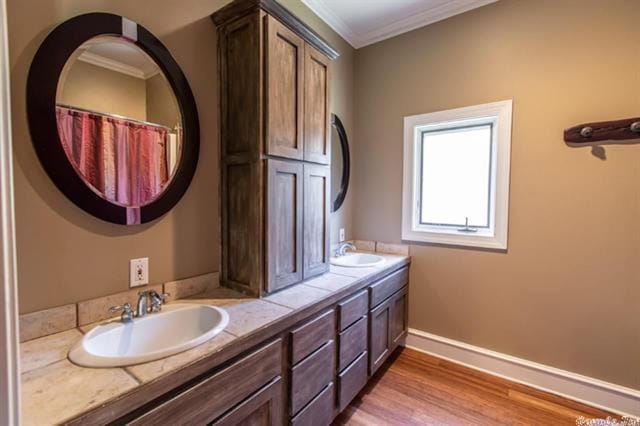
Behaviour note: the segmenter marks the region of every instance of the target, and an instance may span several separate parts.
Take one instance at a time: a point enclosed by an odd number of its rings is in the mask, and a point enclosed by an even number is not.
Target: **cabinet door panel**
[[[260,49],[261,41],[261,22],[259,13],[254,13],[225,26],[221,33],[220,55],[220,73],[223,83],[221,87],[221,130],[223,154],[226,155],[258,153],[261,134],[259,125],[247,125],[247,121],[252,122],[260,119],[261,112],[260,103],[261,89],[260,85],[261,63]]]
[[[267,263],[268,275],[267,290],[272,291],[302,281],[302,235],[303,165],[299,163],[272,160],[268,160],[268,174],[267,185],[268,197],[266,237],[267,241]]]
[[[303,101],[304,63],[304,41],[271,16],[266,16],[267,37],[266,48],[267,73],[266,78],[266,142],[268,154],[295,159],[303,159]]]
[[[407,329],[407,291],[405,288],[393,297],[390,306],[390,329],[391,337],[390,337],[392,348],[393,350],[397,347],[404,336]]]
[[[390,302],[386,301],[370,312],[370,345],[369,374],[373,375],[386,359],[391,351],[389,327],[390,323]]]
[[[304,108],[304,160],[329,165],[331,156],[330,151],[331,147],[329,139],[330,123],[329,116],[330,112],[329,101],[329,59],[309,45],[305,45]]]
[[[328,227],[329,213],[330,167],[304,164],[304,249],[303,253],[304,263],[304,279],[329,271],[329,236]]]

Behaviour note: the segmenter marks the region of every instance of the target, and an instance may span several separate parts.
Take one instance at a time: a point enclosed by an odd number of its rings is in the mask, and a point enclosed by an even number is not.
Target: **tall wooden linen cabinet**
[[[278,3],[272,0],[236,0],[211,16],[218,29],[221,113],[221,221],[222,251],[221,282],[225,285],[252,295],[260,296],[300,282],[329,270],[330,120],[329,97],[330,61],[339,55],[314,32]]]

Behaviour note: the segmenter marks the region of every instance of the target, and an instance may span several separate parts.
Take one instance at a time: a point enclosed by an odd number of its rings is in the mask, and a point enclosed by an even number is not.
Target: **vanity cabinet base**
[[[191,385],[172,390],[162,397],[121,418],[114,424],[156,425],[160,424],[183,425],[241,425],[264,426],[289,424],[299,426],[326,426],[349,405],[392,352],[401,344],[407,330],[407,286],[408,268],[404,267],[391,273],[366,288],[355,289],[341,299],[310,314],[297,316],[295,323],[270,338],[201,377],[193,380]],[[370,305],[372,291],[378,293],[382,287],[400,288],[375,306]]]

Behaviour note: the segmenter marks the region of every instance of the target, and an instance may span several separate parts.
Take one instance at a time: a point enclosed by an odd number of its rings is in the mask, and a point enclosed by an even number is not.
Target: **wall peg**
[[[622,120],[601,122],[587,123],[579,125],[569,128],[564,131],[564,141],[573,144],[590,143],[602,141],[619,141],[640,139],[640,118],[631,118]]]

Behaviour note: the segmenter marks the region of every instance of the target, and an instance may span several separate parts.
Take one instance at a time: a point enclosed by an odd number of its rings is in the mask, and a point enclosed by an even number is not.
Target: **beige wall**
[[[358,238],[395,242],[401,241],[402,129],[404,116],[508,99],[514,99],[511,175],[509,253],[424,245],[412,245],[410,327],[638,389],[640,382],[640,145],[606,145],[606,161],[592,155],[590,148],[569,148],[562,142],[563,129],[584,122],[639,116],[640,48],[640,3],[636,0],[503,0],[497,3],[359,50],[356,55],[356,117],[355,234]]]
[[[166,126],[172,129],[180,123],[180,117],[179,108],[177,102],[169,84],[161,73],[156,75],[145,80],[146,90],[146,115],[148,121]]]
[[[146,120],[147,116],[146,93],[146,87],[145,80],[81,61],[75,61],[66,74],[63,83],[58,85],[58,95],[56,101],[63,104],[87,109],[95,111],[119,115],[139,120]]]
[[[155,1],[150,9],[149,3],[126,0],[80,0],[60,1],[38,0],[8,0],[8,9],[15,172],[15,185],[20,312],[24,313],[112,293],[127,290],[129,258],[150,257],[150,282],[155,283],[219,270],[218,200],[218,91],[217,87],[216,32],[209,15],[227,2],[226,0]],[[195,96],[201,124],[201,149],[199,163],[193,182],[182,200],[170,213],[155,222],[141,226],[129,227],[105,223],[85,213],[65,198],[56,188],[42,169],[32,146],[26,120],[26,79],[30,63],[40,43],[56,25],[73,16],[92,11],[101,11],[119,14],[140,23],[160,38],[183,69]],[[335,109],[351,123],[353,68],[353,50],[296,0],[284,2],[331,42],[345,55],[336,63],[331,92]],[[346,220],[341,212],[340,220]]]

